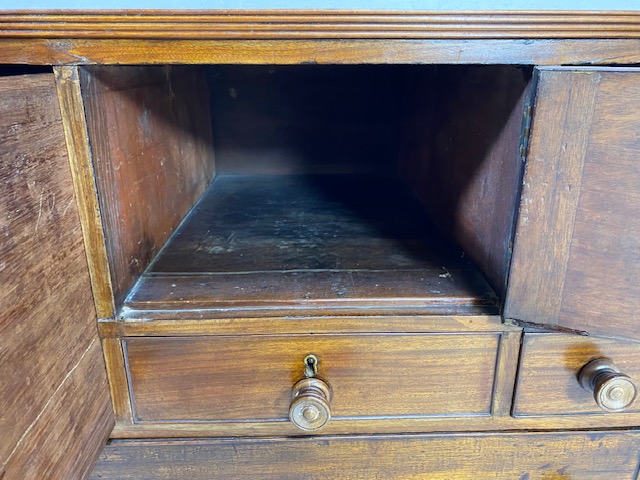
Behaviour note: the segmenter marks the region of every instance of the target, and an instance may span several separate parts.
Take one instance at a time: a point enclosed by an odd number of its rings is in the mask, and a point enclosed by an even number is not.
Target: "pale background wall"
[[[0,9],[133,9],[250,9],[259,8],[288,9],[303,9],[326,8],[330,9],[433,10],[633,10],[640,10],[640,0],[123,0],[0,0]]]

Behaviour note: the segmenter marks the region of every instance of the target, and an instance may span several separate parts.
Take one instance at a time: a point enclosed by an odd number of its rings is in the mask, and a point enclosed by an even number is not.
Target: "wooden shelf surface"
[[[321,314],[342,311],[346,313],[375,314],[394,312],[417,314],[491,314],[496,312],[496,297],[478,271],[451,242],[443,237],[402,183],[386,178],[358,175],[261,175],[224,175],[217,178],[144,274],[125,302],[126,311],[173,310],[192,319],[194,311],[207,310],[209,315],[231,315],[235,312],[272,312],[279,315],[288,312]]]

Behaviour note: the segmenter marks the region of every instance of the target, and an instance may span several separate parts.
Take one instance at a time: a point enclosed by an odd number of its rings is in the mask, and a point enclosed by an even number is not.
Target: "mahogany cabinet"
[[[89,478],[637,478],[639,469],[640,403],[635,399],[640,373],[640,334],[635,321],[640,303],[640,112],[640,17],[636,14],[434,14],[298,12],[297,16],[266,12],[162,16],[146,14],[1,14],[0,62],[54,65],[47,73],[5,68],[0,89],[3,186],[2,298],[9,334],[0,368],[12,374],[0,398],[7,413],[27,394],[30,399],[2,454],[5,478],[83,478],[115,418],[115,426]],[[37,422],[57,400],[69,407],[49,414],[68,419],[51,429]],[[38,341],[36,373],[19,353],[29,341]],[[40,446],[41,473],[15,462]],[[61,320],[59,330],[42,329],[50,315]],[[66,394],[71,376],[85,379]],[[44,262],[38,271],[20,257]],[[63,185],[62,193],[45,194],[56,183]],[[61,444],[70,455],[59,460]],[[167,39],[155,39],[159,27]]]

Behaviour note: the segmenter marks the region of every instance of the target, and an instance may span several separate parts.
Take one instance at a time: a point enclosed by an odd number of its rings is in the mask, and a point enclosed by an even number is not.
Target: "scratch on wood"
[[[37,233],[42,214],[42,210],[44,197],[44,187],[41,191],[39,204],[38,215],[35,226],[35,232],[33,233]]]
[[[66,375],[38,414],[28,427],[24,431],[24,432],[16,444],[14,448],[0,467],[3,472],[24,440],[26,438],[42,416],[46,411],[48,407],[56,397],[58,393],[64,386],[66,382],[73,374],[98,339],[94,338],[82,354],[77,363],[70,370]]]

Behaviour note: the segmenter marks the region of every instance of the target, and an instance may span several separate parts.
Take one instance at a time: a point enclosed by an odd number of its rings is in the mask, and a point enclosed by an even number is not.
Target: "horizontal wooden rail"
[[[207,11],[128,10],[120,11],[0,11],[0,38],[67,39],[166,39],[201,40],[244,39],[248,40],[269,39],[534,39],[626,39],[640,38],[640,11],[617,12],[523,11],[426,12],[387,11],[293,10],[225,10]]]

